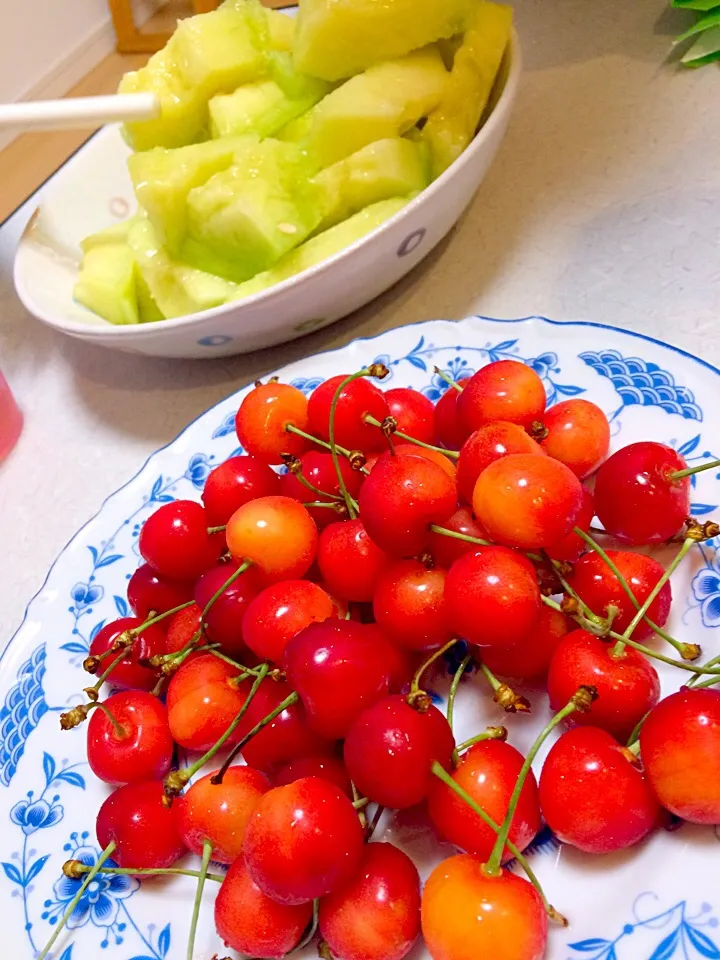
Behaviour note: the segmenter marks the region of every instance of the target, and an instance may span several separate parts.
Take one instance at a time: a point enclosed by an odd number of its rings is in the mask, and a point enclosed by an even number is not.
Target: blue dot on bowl
[[[426,234],[426,228],[420,228],[406,237],[398,248],[397,253],[398,257],[404,257],[415,251],[422,242]]]
[[[227,335],[210,335],[197,340],[198,345],[209,347],[221,346],[232,341],[234,337]]]

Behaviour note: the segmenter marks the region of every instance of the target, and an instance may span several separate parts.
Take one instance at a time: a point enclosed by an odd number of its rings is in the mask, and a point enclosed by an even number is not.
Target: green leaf
[[[680,43],[694,36],[712,28],[720,24],[720,6],[706,15],[700,18],[686,31],[675,39],[675,44]]]
[[[715,26],[701,34],[693,45],[686,53],[682,60],[683,64],[690,67],[698,67],[714,61],[720,60],[720,26]]]
[[[718,0],[671,0],[671,7],[703,11],[708,11],[712,10],[718,6]]]

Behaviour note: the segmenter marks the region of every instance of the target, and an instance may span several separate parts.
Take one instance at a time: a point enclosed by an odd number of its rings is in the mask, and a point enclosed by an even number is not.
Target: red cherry
[[[300,390],[290,385],[276,382],[257,385],[245,396],[236,415],[235,423],[238,440],[249,454],[268,464],[281,464],[283,453],[298,456],[307,449],[309,442],[305,438],[287,430],[288,424],[307,432],[308,424],[308,400]]]
[[[215,901],[215,924],[218,934],[227,947],[246,955],[280,960],[297,946],[312,917],[313,906],[310,902],[293,905],[279,903],[265,895],[250,877],[242,857],[234,861],[221,885]]]
[[[290,497],[302,503],[317,501],[332,502],[333,498],[341,494],[336,470],[330,453],[315,451],[309,451],[299,458],[302,466],[302,476],[320,490],[329,495],[325,497],[308,490],[291,471],[282,477],[280,483],[280,491],[283,496]],[[348,492],[352,497],[356,498],[362,485],[364,476],[361,472],[353,469],[347,459],[340,457],[339,466]],[[309,508],[309,512],[320,529],[339,518],[333,510],[324,508]]]
[[[649,783],[663,806],[682,819],[695,823],[708,824],[720,824],[720,690],[711,688],[697,689],[682,688],[659,703],[652,711],[640,730],[641,755]]]
[[[496,960],[541,960],[545,955],[547,940],[547,915],[539,894],[531,884],[517,875],[504,870],[499,877],[487,876],[471,856],[459,855],[442,862],[430,875],[423,890],[421,910],[423,936],[432,960],[473,960],[486,956]]]
[[[454,513],[457,503],[457,494],[454,482],[439,466],[422,457],[408,456],[389,457],[378,462],[361,489],[359,499],[360,511],[365,528],[373,541],[382,549],[395,556],[411,556],[421,552],[427,545],[430,535],[429,524],[441,524]]]
[[[319,914],[319,931],[333,955],[349,960],[402,960],[411,949],[420,932],[420,879],[416,867],[407,855],[390,843],[372,843],[365,846],[357,876],[349,883],[321,900]]]
[[[349,775],[343,761],[333,754],[317,754],[309,756],[298,757],[276,771],[273,777],[274,786],[283,786],[308,777],[318,777],[329,781],[337,786],[343,793],[352,798],[352,789]]]
[[[577,561],[583,553],[587,550],[587,546],[580,536],[572,530],[559,540],[545,547],[545,551],[551,559],[573,562]],[[587,533],[595,515],[594,499],[591,493],[583,487],[582,492],[582,502],[580,510],[575,519],[575,526]]]
[[[578,727],[564,733],[552,747],[543,766],[539,784],[541,808],[547,824],[559,839],[589,853],[608,853],[629,847],[645,837],[659,822],[660,808],[631,753],[605,731],[592,727]]]
[[[473,496],[473,510],[494,541],[525,550],[535,550],[553,544],[570,532],[580,512],[583,498],[581,484],[568,468],[550,457],[525,454],[511,454],[489,464],[478,477]]]
[[[570,399],[561,402],[547,410],[543,418],[548,434],[541,442],[542,449],[550,456],[566,465],[581,479],[588,476],[596,470],[608,455],[610,430],[607,418],[601,409],[592,402],[582,399]]]
[[[139,635],[128,649],[127,654],[112,671],[107,679],[108,683],[117,688],[151,690],[157,683],[157,677],[151,669],[139,665],[138,660],[162,654],[166,652],[166,637],[161,625],[157,624],[147,628]],[[125,617],[107,624],[100,630],[91,643],[89,651],[91,655],[99,657],[109,651],[115,640],[127,631],[141,626],[144,621],[134,617]],[[100,672],[104,672],[120,653],[109,653],[102,660]]]
[[[424,448],[412,442],[394,441],[394,447],[392,455],[387,451],[381,451],[368,455],[366,461],[366,469],[371,473],[378,461],[384,461],[393,456],[402,456],[419,457],[430,461],[441,467],[454,482],[457,474],[457,470],[451,459],[444,453],[436,449]]]
[[[449,569],[453,562],[468,553],[474,552],[478,545],[441,534],[432,532],[429,541],[429,550],[436,564],[445,569]],[[487,532],[475,518],[469,507],[461,506],[442,525],[445,529],[484,540],[489,540]]]
[[[162,869],[170,867],[185,853],[186,849],[178,832],[173,812],[164,805],[164,790],[161,781],[145,781],[121,786],[105,799],[97,815],[96,831],[99,844],[104,850],[113,840],[117,846],[112,856],[119,866],[141,869]]]
[[[307,627],[289,642],[284,652],[283,665],[290,684],[298,693],[307,712],[307,722],[311,729],[330,739],[338,739],[345,736],[356,719],[364,709],[387,694],[389,687],[389,672],[383,656],[384,648],[376,644],[376,633],[353,621],[327,620]]]
[[[587,725],[599,727],[624,742],[644,715],[657,703],[660,695],[660,684],[656,670],[645,656],[629,647],[619,656],[612,655],[614,646],[583,630],[573,630],[560,641],[551,660],[548,678],[548,692],[552,710],[557,711],[566,704],[582,684],[597,688],[598,698],[586,713],[576,711],[568,720],[571,725]]]
[[[200,628],[202,620],[202,612],[199,606],[193,602],[192,606],[179,611],[167,620],[166,653],[172,653],[181,651],[195,638]]]
[[[304,580],[287,580],[266,588],[253,599],[247,608],[243,623],[244,639],[250,649],[261,659],[279,664],[288,641],[312,622],[319,622],[338,616],[331,597],[317,584]]]
[[[458,401],[461,392],[451,387],[444,392],[435,405],[435,418],[434,422],[436,439],[448,449],[459,450],[471,432],[462,423],[458,414]],[[469,378],[465,378],[458,381],[459,386],[463,387],[469,382]]]
[[[672,448],[656,442],[639,442],[627,446],[613,454],[602,466],[597,474],[594,495],[597,515],[608,533],[620,540],[633,545],[657,543],[669,539],[679,531],[690,512],[691,477],[672,479],[672,474],[687,468],[683,458]]]
[[[397,645],[384,635],[377,624],[365,624],[366,633],[372,634],[374,643],[381,652],[389,677],[389,693],[397,693],[406,691],[410,684],[423,656]]]
[[[115,694],[103,702],[103,708],[94,709],[90,717],[87,734],[88,763],[94,774],[100,779],[112,785],[162,778],[168,773],[172,763],[174,745],[169,728],[166,708],[158,698],[144,691],[129,691]]]
[[[378,625],[393,643],[414,651],[426,651],[438,648],[451,639],[451,630],[449,625],[444,592],[447,572],[439,568],[428,569],[424,564],[416,560],[401,560],[393,564],[378,578],[373,599],[373,612]]]
[[[359,378],[346,385],[339,396],[335,413],[335,442],[348,449],[366,451],[384,448],[386,442],[382,432],[376,427],[366,423],[363,418],[366,413],[382,422],[389,414],[389,409],[383,393],[366,378]],[[337,375],[319,385],[310,396],[308,406],[309,429],[312,434],[325,441],[329,440],[330,409],[335,393],[347,375]]]
[[[197,582],[195,588],[195,601],[202,611],[221,588],[223,592],[214,601],[205,618],[207,638],[212,642],[221,644],[224,651],[231,657],[241,657],[246,650],[243,635],[243,619],[251,601],[256,597],[262,586],[262,577],[257,569],[250,567],[228,586],[224,586],[238,568],[234,563],[219,565],[206,572]]]
[[[484,740],[470,747],[462,756],[458,766],[452,773],[452,777],[498,825],[504,820],[517,779],[524,762],[522,754],[509,744],[498,740]],[[496,834],[449,786],[434,777],[428,795],[428,811],[433,825],[441,838],[481,860],[488,860],[496,839]],[[510,832],[510,840],[521,850],[525,849],[539,831],[541,822],[537,785],[532,770],[523,787]],[[510,851],[505,849],[504,860],[511,857]]]
[[[543,420],[546,403],[546,395],[542,380],[532,368],[519,361],[503,360],[490,363],[475,373],[465,386],[458,399],[458,414],[466,429],[472,432],[487,423],[495,421],[508,421],[529,429],[533,422]]]
[[[132,575],[128,583],[127,592],[128,601],[135,612],[143,621],[148,619],[151,611],[157,614],[166,612],[192,599],[193,593],[193,584],[188,582],[168,580],[158,575],[149,564],[141,564]]]
[[[218,863],[231,864],[240,856],[248,820],[259,800],[270,788],[270,782],[264,774],[248,766],[232,766],[225,772],[221,784],[212,784],[213,774],[209,774],[192,783],[185,793],[173,805],[178,831],[188,849],[201,856],[205,842],[212,843],[212,859]]]
[[[351,802],[338,787],[326,780],[310,777],[271,790],[261,798],[252,814],[245,833],[244,856],[250,877],[266,894],[281,903],[299,903],[323,896],[346,883],[356,874],[363,852],[363,830]]]
[[[247,502],[260,497],[276,495],[280,493],[280,478],[265,462],[246,455],[230,457],[211,471],[206,480],[202,495],[209,526],[218,526],[226,524],[234,512]]]
[[[216,562],[220,552],[220,546],[216,538],[212,538],[207,531],[209,525],[206,513],[200,504],[187,500],[178,500],[162,505],[148,518],[140,532],[139,549],[142,556],[153,569],[163,577],[176,580],[193,581]]]
[[[478,477],[487,466],[499,459],[510,454],[543,454],[541,447],[518,424],[502,421],[485,424],[471,434],[461,448],[457,464],[457,478],[459,495],[468,503],[472,503],[473,493]]]
[[[485,647],[482,651],[482,660],[493,673],[503,676],[532,681],[546,679],[553,653],[563,637],[576,626],[562,613],[543,605],[537,625],[528,638],[515,646],[499,647]]]
[[[390,414],[397,422],[397,429],[401,432],[412,437],[417,440],[432,444],[435,436],[435,409],[431,401],[420,392],[409,388],[396,388],[385,391],[384,395]]]
[[[616,575],[598,554],[590,551],[577,561],[568,582],[593,612],[606,617],[610,607],[615,607],[618,611],[613,621],[613,630],[622,634],[632,621],[636,613],[636,608],[622,588]],[[638,553],[608,550],[607,554],[617,567],[630,587],[639,604],[643,604],[665,572],[662,565],[652,558]],[[672,598],[671,584],[668,580],[663,586],[647,611],[649,618],[661,627],[665,625],[669,616]],[[651,635],[652,629],[642,620],[633,631],[633,639],[640,640]]]
[[[321,533],[318,544],[317,561],[324,581],[329,591],[343,600],[357,602],[368,602],[372,600],[377,580],[393,560],[371,540],[361,520],[332,523]]]
[[[465,555],[455,562],[448,572],[445,588],[445,596],[451,629],[462,637],[479,646],[512,646],[525,640],[538,624],[541,606],[540,592],[533,567],[526,558],[504,546],[475,547],[475,552]]]
[[[433,777],[430,767],[435,760],[449,769],[455,741],[446,718],[432,705],[427,712],[421,713],[409,705],[405,697],[394,695],[383,699],[360,714],[348,733],[344,747],[345,762],[351,778],[361,794],[382,805],[395,809],[406,809],[422,801],[427,796]]]
[[[203,654],[183,664],[171,680],[167,695],[168,720],[174,740],[183,747],[200,752],[208,750],[226,730],[245,702],[249,688],[248,682],[235,683],[238,673],[236,668],[210,654]],[[230,745],[237,742],[241,734],[237,730],[229,741]]]
[[[289,497],[273,496],[250,501],[238,509],[227,523],[226,534],[228,549],[236,561],[250,560],[258,567],[268,582],[299,578],[308,571],[315,557],[318,536],[317,527],[304,506]]]

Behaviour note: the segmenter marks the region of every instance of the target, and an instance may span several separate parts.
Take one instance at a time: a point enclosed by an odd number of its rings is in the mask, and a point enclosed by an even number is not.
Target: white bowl
[[[372,300],[393,285],[431,251],[459,219],[481,183],[505,133],[518,86],[521,64],[518,40],[514,35],[496,86],[489,116],[469,147],[451,167],[403,209],[365,237],[316,266],[248,299],[178,318],[142,325],[114,326],[74,301],[72,295],[80,259],[80,239],[130,214],[136,205],[126,166],[128,151],[116,126],[105,127],[58,172],[43,192],[42,203],[24,231],[15,259],[14,280],[19,297],[30,312],[55,329],[82,340],[123,351],[163,357],[216,357],[243,353],[290,340],[335,321]]]

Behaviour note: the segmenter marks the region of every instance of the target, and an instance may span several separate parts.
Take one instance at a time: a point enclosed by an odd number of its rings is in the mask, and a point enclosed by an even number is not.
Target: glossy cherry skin
[[[166,612],[192,599],[193,595],[193,583],[169,580],[160,576],[149,564],[141,564],[132,575],[127,587],[127,593],[128,601],[138,617],[144,620],[148,619],[151,611],[157,614]]]
[[[607,456],[609,447],[610,431],[608,420],[603,411],[595,404],[584,399],[574,398],[559,403],[548,409],[543,418],[544,425],[548,431],[548,435],[541,442],[542,449],[550,456],[565,464],[578,478],[583,479],[598,469]]]
[[[266,463],[253,457],[245,455],[229,458],[210,472],[205,482],[202,497],[209,525],[218,526],[226,524],[234,512],[247,502],[260,497],[276,495],[280,494],[280,478]]]
[[[605,731],[594,727],[578,727],[564,733],[552,747],[544,763],[539,784],[541,809],[548,826],[559,839],[589,853],[608,853],[629,847],[644,838],[659,823],[660,807],[631,753]]]
[[[485,647],[482,651],[482,660],[492,672],[501,676],[510,677],[530,681],[538,681],[546,678],[552,657],[558,645],[564,636],[575,628],[575,624],[560,612],[543,605],[536,626],[526,638],[515,646],[499,647]]]
[[[165,653],[166,647],[165,633],[160,623],[147,628],[136,638],[125,656],[109,675],[107,682],[114,687],[127,689],[150,690],[157,684],[157,677],[152,670],[139,664],[140,659],[147,658]],[[89,653],[94,656],[100,656],[110,649],[115,640],[126,631],[140,627],[144,621],[134,617],[125,617],[107,624],[101,629],[91,642]],[[103,673],[115,660],[119,653],[111,653],[102,660],[99,673]]]
[[[406,809],[422,801],[427,796],[433,777],[430,767],[435,760],[449,769],[455,742],[446,717],[433,705],[427,712],[421,713],[407,704],[406,697],[395,695],[383,699],[363,712],[351,727],[344,744],[345,763],[351,778],[361,794],[382,805],[394,809]]]
[[[270,788],[270,782],[265,774],[248,766],[231,766],[225,773],[221,784],[211,784],[213,774],[209,774],[192,783],[183,795],[174,802],[172,808],[176,818],[178,831],[188,849],[201,856],[205,842],[209,841],[213,847],[212,860],[225,864],[231,864],[241,855],[248,820],[259,800]]]
[[[375,633],[361,624],[350,621],[327,620],[322,623],[311,624],[292,639],[284,651],[283,666],[290,684],[298,693],[307,713],[307,722],[310,728],[330,740],[344,737],[361,712],[387,694],[389,689],[389,671],[383,655],[383,648],[377,645]]]
[[[242,954],[274,960],[280,960],[297,946],[312,917],[313,908],[311,902],[292,905],[278,903],[263,893],[250,877],[244,861],[242,856],[234,861],[221,885],[215,901],[215,925],[218,934],[226,946]]]
[[[317,777],[328,780],[339,788],[344,793],[352,799],[352,789],[349,775],[342,759],[332,754],[317,754],[300,757],[279,768],[273,775],[273,786],[280,786],[286,785],[307,777]]]
[[[473,495],[473,510],[494,541],[524,550],[537,550],[556,542],[570,532],[581,509],[583,497],[581,483],[567,467],[549,457],[526,454],[509,454],[486,467],[478,478]]]
[[[396,644],[380,630],[377,624],[364,624],[365,629],[373,638],[373,642],[381,651],[381,655],[384,660],[389,677],[389,693],[407,692],[416,670],[425,656],[409,650]]]
[[[390,412],[397,422],[397,429],[401,432],[418,440],[432,444],[435,436],[435,409],[431,401],[420,392],[409,388],[394,388],[384,392],[384,396]]]
[[[178,652],[184,649],[191,641],[195,639],[200,628],[202,619],[202,612],[199,606],[194,602],[191,606],[179,611],[167,620],[166,653]]]
[[[310,441],[286,429],[289,424],[304,431],[308,430],[308,400],[300,390],[290,385],[276,382],[258,385],[245,396],[236,415],[235,422],[237,437],[247,453],[268,464],[282,464],[282,453],[298,456],[308,448]]]
[[[112,840],[117,844],[112,856],[120,867],[133,867],[139,869],[163,869],[171,866],[186,852],[186,848],[178,832],[174,813],[163,805],[164,793],[162,782],[153,780],[129,784],[120,787],[107,797],[101,806],[96,819],[96,833],[101,849],[106,848]]]
[[[247,681],[237,685],[233,682],[238,674],[237,669],[211,654],[203,654],[184,663],[173,676],[168,688],[167,699],[168,719],[174,740],[183,747],[200,752],[208,750],[226,730],[245,702],[249,688]],[[239,739],[240,734],[237,730],[229,740],[230,746]]]
[[[448,449],[459,450],[471,432],[461,421],[458,412],[458,400],[461,392],[450,386],[441,396],[436,403],[434,423],[436,440]],[[460,387],[464,388],[470,378],[464,378],[456,382]]]
[[[451,632],[445,600],[446,571],[438,567],[428,569],[424,564],[416,560],[401,560],[392,565],[380,577],[376,585],[373,600],[373,610],[376,622],[393,643],[415,651],[427,651],[438,648],[451,639]]]
[[[487,423],[497,421],[509,421],[528,429],[534,421],[542,421],[545,410],[546,396],[542,380],[532,368],[519,361],[502,360],[490,363],[475,373],[465,386],[458,400],[458,411],[462,422],[469,431],[476,430]]]
[[[123,731],[118,732],[105,712],[99,708],[92,711],[87,728],[87,744],[88,762],[94,774],[100,779],[113,785],[163,778],[171,768],[174,746],[169,727],[166,708],[158,698],[144,691],[129,691],[115,694],[103,702],[104,708],[110,712]]]
[[[436,565],[447,570],[458,559],[468,553],[474,552],[479,545],[437,533],[432,532],[428,542],[429,551]],[[489,540],[487,532],[477,520],[468,506],[460,506],[442,525],[444,529],[487,541]]]
[[[413,443],[400,440],[394,440],[392,455],[389,451],[381,451],[370,454],[366,460],[366,469],[371,473],[378,461],[387,459],[391,456],[410,456],[424,458],[440,466],[454,482],[458,471],[453,462],[446,454],[435,449],[425,448]]]
[[[588,548],[583,540],[573,529],[559,540],[544,547],[545,551],[551,559],[572,562],[577,561]],[[575,519],[574,526],[587,533],[595,515],[594,499],[591,493],[583,486],[582,491],[582,502],[580,510]]]
[[[320,903],[319,918],[319,932],[334,955],[349,960],[402,960],[411,949],[420,932],[420,880],[417,869],[408,856],[390,843],[370,843],[365,845],[357,875],[346,885],[323,898]]]
[[[693,689],[683,688],[659,703],[652,711],[640,730],[640,747],[647,778],[654,792],[664,807],[683,819],[694,823],[709,824],[720,824],[720,690],[713,688]]]
[[[250,818],[245,835],[244,856],[249,874],[264,893],[281,903],[300,903],[326,895],[349,881],[357,872],[362,856],[364,839],[362,827],[351,802],[338,787],[324,779],[309,777],[271,790],[261,798]]]
[[[363,421],[364,414],[370,414],[381,423],[389,414],[388,405],[382,392],[366,378],[359,378],[345,386],[339,396],[335,413],[335,442],[350,450],[368,451],[385,448],[386,442],[382,430]],[[310,396],[308,405],[309,431],[320,439],[328,441],[331,406],[336,390],[348,375],[338,375],[320,384]]]
[[[613,622],[613,630],[622,634],[632,621],[636,613],[636,608],[622,588],[618,579],[601,557],[590,551],[578,560],[569,579],[570,584],[593,612],[606,617],[609,607],[614,606],[618,611]],[[607,555],[615,564],[632,590],[639,604],[643,604],[665,572],[659,561],[645,555],[627,551],[607,550]],[[648,610],[648,617],[659,626],[664,626],[669,616],[672,599],[672,589],[669,581],[664,584]],[[652,629],[642,620],[633,631],[633,639],[640,640],[651,635]]]
[[[232,556],[239,562],[250,560],[259,568],[268,583],[303,577],[315,559],[318,535],[316,525],[303,505],[288,497],[276,496],[261,498],[248,502],[236,511],[228,522],[226,530],[227,546]]]
[[[232,657],[241,658],[246,649],[243,637],[243,618],[250,603],[263,587],[261,573],[254,567],[249,568],[230,584],[225,586],[238,568],[237,563],[225,563],[217,566],[206,572],[196,583],[194,592],[195,602],[203,611],[218,591],[223,591],[215,600],[205,616],[206,632],[209,642],[220,643],[225,653]]]
[[[524,759],[521,753],[508,743],[497,740],[485,740],[473,745],[463,754],[457,767],[452,773],[453,780],[466,791],[497,824],[502,824]],[[428,810],[432,823],[440,837],[481,860],[487,860],[495,843],[496,833],[441,780],[433,778],[428,797]],[[532,770],[523,787],[510,833],[510,840],[521,850],[525,849],[539,831],[541,823],[537,785]],[[506,848],[503,859],[512,857]]]
[[[421,910],[422,933],[432,960],[476,960],[480,957],[490,957],[494,960],[543,960],[547,944],[547,915],[539,894],[530,883],[518,875],[503,870],[499,877],[491,877],[484,873],[476,860],[467,855],[457,855],[446,860],[437,866],[428,879],[423,890]]]
[[[660,685],[657,671],[643,654],[626,647],[622,655],[613,656],[614,642],[608,643],[583,630],[574,630],[560,641],[551,660],[548,678],[548,693],[552,710],[556,711],[565,706],[581,685],[596,687],[598,698],[586,713],[575,711],[568,719],[568,725],[591,725],[605,730],[624,743],[637,724],[658,701],[660,696]]]
[[[459,495],[466,503],[471,503],[476,482],[480,474],[491,463],[510,454],[529,454],[542,455],[542,449],[526,432],[520,425],[504,421],[496,421],[482,426],[471,434],[461,448],[457,464],[457,478]]]
[[[441,524],[454,513],[457,503],[457,494],[454,481],[437,464],[418,456],[390,456],[378,462],[363,485],[359,498],[360,512],[365,528],[373,541],[383,550],[394,556],[412,556],[421,552],[427,545],[430,535],[429,524]]]
[[[323,451],[311,450],[301,456],[302,477],[329,496],[323,496],[310,490],[290,471],[280,479],[280,493],[284,496],[290,497],[302,503],[318,501],[330,502],[341,493],[336,470],[331,454]],[[338,463],[348,493],[356,499],[363,482],[364,474],[352,468],[348,460],[340,456]],[[308,511],[320,529],[330,523],[338,520],[338,515],[335,511],[325,508],[309,508]]]
[[[204,508],[194,501],[177,500],[162,505],[146,521],[139,535],[139,552],[149,565],[159,574],[167,579],[193,581],[216,562],[221,550],[221,543],[206,532],[209,525]]]
[[[243,633],[246,644],[258,657],[279,664],[289,640],[312,622],[320,622],[337,616],[335,605],[328,593],[315,583],[305,580],[286,580],[266,588],[253,599],[247,608],[243,622]]]
[[[391,564],[392,558],[372,541],[360,519],[332,524],[321,532],[318,544],[317,560],[324,582],[331,593],[346,601],[363,602],[372,601],[377,580],[385,569]]]
[[[461,557],[449,570],[445,586],[445,595],[451,628],[460,636],[479,646],[511,646],[525,640],[538,625],[541,606],[540,593],[533,567],[526,558],[505,547],[499,546],[475,547],[474,552]]]
[[[609,534],[626,543],[636,545],[657,543],[669,539],[679,531],[690,512],[691,477],[671,480],[672,473],[686,469],[687,465],[682,456],[670,447],[654,442],[638,442],[623,448],[615,453],[605,462],[597,473],[594,493],[597,516]]]

